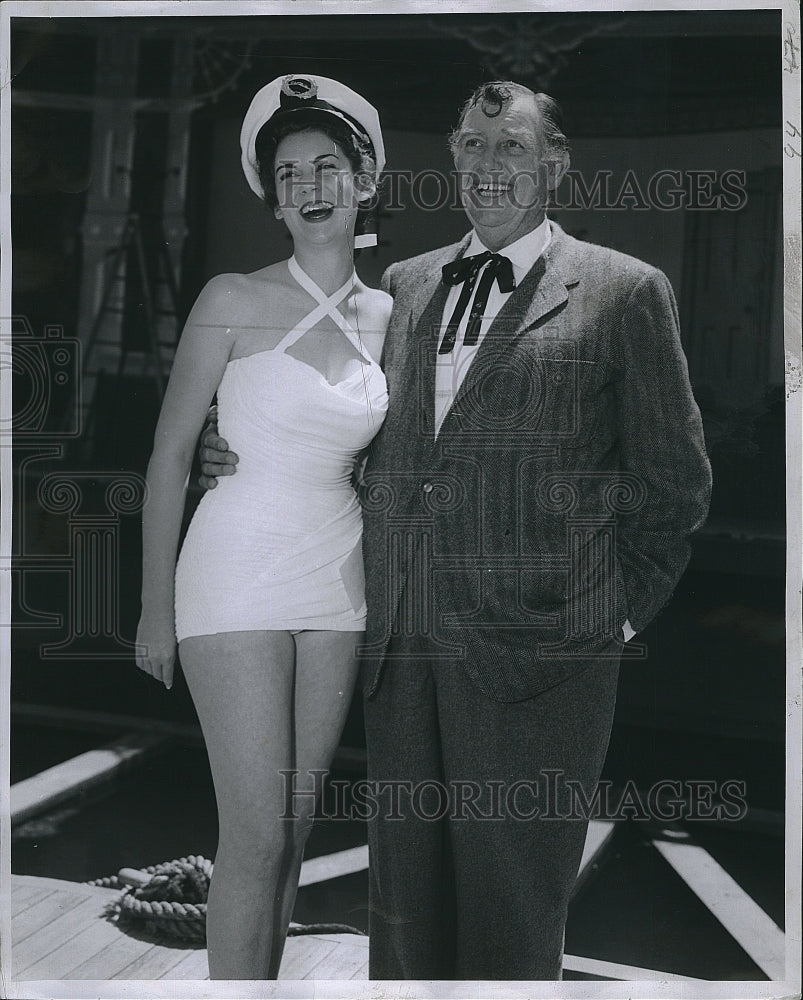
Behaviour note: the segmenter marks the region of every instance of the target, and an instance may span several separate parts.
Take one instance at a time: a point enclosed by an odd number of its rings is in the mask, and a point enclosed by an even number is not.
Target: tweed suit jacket
[[[435,438],[434,429],[434,374],[447,288],[441,281],[441,267],[464,253],[470,239],[390,266],[382,282],[395,300],[382,358],[390,395],[387,419],[370,449],[361,487],[368,623],[363,654],[369,666],[368,696],[377,688],[392,633],[414,632],[429,635],[435,657],[457,658],[482,692],[499,701],[531,698],[602,656],[619,656],[623,621],[640,632],[668,600],[689,559],[689,537],[707,515],[711,484],[700,415],[691,392],[673,292],[664,273],[635,258],[572,238],[553,222],[551,243],[494,319]]]

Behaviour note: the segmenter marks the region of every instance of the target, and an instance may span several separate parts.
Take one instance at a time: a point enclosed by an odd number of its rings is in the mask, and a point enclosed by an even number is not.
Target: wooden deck
[[[206,949],[171,946],[123,931],[105,917],[105,908],[119,896],[120,890],[27,875],[12,875],[10,888],[12,975],[17,983],[77,980],[105,981],[208,980]],[[651,844],[770,981],[786,979],[786,935],[721,865],[697,844],[687,831],[670,826],[646,830]],[[290,937],[287,941],[279,976],[284,983],[301,980],[335,981],[354,980],[356,985],[368,979],[368,937],[354,934],[310,934]],[[696,981],[674,971],[650,969],[601,959],[566,954],[563,969],[589,979],[661,982],[667,990],[673,981]],[[366,845],[305,861],[301,873],[301,885],[312,884],[368,868]],[[614,835],[615,823],[591,821],[578,880],[579,888]]]
[[[119,896],[121,890],[99,888],[77,883],[31,876],[13,875],[11,881],[13,979],[18,981],[65,980],[208,980],[206,950],[161,945],[132,936],[104,918],[105,907]],[[288,937],[279,977],[288,980],[314,979],[318,977],[332,980],[368,979],[368,938],[353,934],[311,935]]]
[[[104,917],[105,907],[119,895],[120,889],[105,889],[72,882],[32,876],[12,875],[11,887],[13,979],[19,983],[76,980],[104,981],[209,980],[206,950],[163,945],[126,933]],[[310,934],[290,937],[286,943],[279,979],[285,982],[304,980],[368,980],[368,937],[349,934]],[[688,977],[566,955],[564,967],[594,979],[689,981]],[[398,996],[393,990],[387,996]]]
[[[158,944],[125,931],[105,918],[105,908],[119,896],[121,889],[106,889],[75,882],[24,875],[12,875],[10,896],[13,979],[17,981],[114,980],[208,980],[207,950]],[[310,934],[290,937],[286,943],[279,979],[286,981],[312,979],[335,981],[368,979],[368,937],[354,934]],[[367,846],[363,846],[304,861],[300,882],[301,886],[368,868]],[[564,967],[595,978],[686,978],[567,955]],[[578,889],[613,835],[614,823],[591,821],[577,883]]]
[[[133,936],[105,918],[104,909],[119,896],[121,889],[106,889],[73,882],[25,875],[11,875],[12,952],[13,974],[16,981],[95,980],[208,980],[207,950],[172,946]],[[368,979],[368,937],[351,934],[310,934],[288,937],[279,976],[283,980],[323,979],[330,980]],[[366,845],[304,862],[300,882],[301,886],[368,868],[368,854]],[[613,824],[593,822],[589,829],[578,885],[613,833]]]

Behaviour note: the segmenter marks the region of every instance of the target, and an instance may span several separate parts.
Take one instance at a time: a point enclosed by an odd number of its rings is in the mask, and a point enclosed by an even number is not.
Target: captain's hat
[[[276,79],[259,90],[254,97],[244,119],[240,137],[242,166],[250,187],[261,198],[265,197],[260,182],[255,146],[258,133],[264,124],[302,116],[311,122],[335,118],[346,124],[356,135],[369,140],[373,148],[378,176],[384,167],[385,155],[378,113],[374,107],[357,93],[339,82],[325,77],[307,74],[295,75],[290,74]]]

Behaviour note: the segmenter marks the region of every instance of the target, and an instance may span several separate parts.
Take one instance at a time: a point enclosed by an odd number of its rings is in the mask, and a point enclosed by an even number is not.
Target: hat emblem
[[[314,99],[317,95],[318,90],[317,83],[309,78],[293,76],[287,76],[282,80],[281,89],[282,93],[290,97],[297,99],[304,100]]]

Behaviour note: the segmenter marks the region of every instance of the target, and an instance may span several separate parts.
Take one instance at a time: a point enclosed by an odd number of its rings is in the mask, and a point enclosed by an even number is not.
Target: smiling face
[[[358,188],[353,167],[340,145],[322,131],[312,128],[285,136],[279,141],[274,160],[274,174],[277,204],[274,215],[284,221],[294,239],[319,244],[337,240],[352,240],[360,199],[367,197],[364,188]]]
[[[555,188],[566,166],[560,158],[556,160],[548,151],[538,107],[532,94],[517,94],[500,104],[487,104],[481,100],[469,109],[453,141],[453,154],[460,181],[463,207],[483,243],[493,251],[500,250],[535,228],[543,221],[550,191]]]

